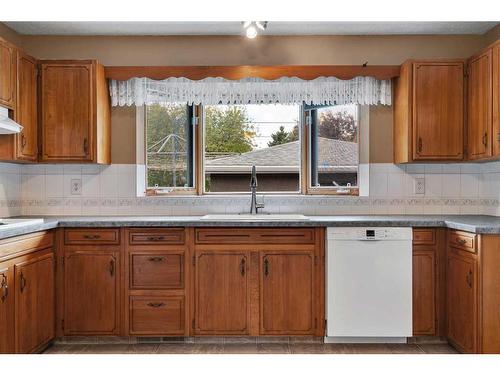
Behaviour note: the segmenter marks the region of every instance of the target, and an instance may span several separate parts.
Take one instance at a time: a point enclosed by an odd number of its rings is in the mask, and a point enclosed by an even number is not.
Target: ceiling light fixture
[[[243,28],[245,29],[245,33],[247,37],[251,39],[255,38],[258,34],[258,30],[264,31],[267,27],[267,21],[244,21],[243,24]]]

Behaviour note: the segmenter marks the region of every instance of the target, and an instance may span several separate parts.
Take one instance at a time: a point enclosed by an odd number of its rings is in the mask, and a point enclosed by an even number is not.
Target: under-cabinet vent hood
[[[9,117],[8,109],[4,107],[0,106],[0,134],[11,134],[20,133],[23,127],[11,119]]]

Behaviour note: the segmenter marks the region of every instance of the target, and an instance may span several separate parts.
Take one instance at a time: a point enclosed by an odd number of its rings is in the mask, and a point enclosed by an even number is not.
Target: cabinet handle
[[[22,294],[25,289],[26,287],[26,279],[21,271],[20,276],[20,291]]]
[[[161,241],[165,239],[165,237],[163,236],[151,236],[147,237],[147,240],[150,241]]]
[[[113,277],[115,273],[115,260],[113,259],[111,259],[109,263],[109,271],[111,276]]]
[[[246,262],[245,258],[242,258],[240,264],[240,272],[242,276],[245,276]]]
[[[165,259],[165,257],[161,257],[158,256],[154,257],[150,257],[148,260],[152,262],[163,262]]]
[[[147,304],[147,306],[155,308],[159,308],[160,307],[165,306],[165,303],[161,302],[151,302]]]
[[[21,148],[24,149],[25,145],[26,147],[27,142],[26,138],[24,134],[24,133],[21,132]]]
[[[4,274],[2,274],[2,280],[0,286],[3,292],[2,291],[2,295],[0,298],[1,302],[3,302],[7,299],[8,295],[8,280],[6,275]]]
[[[488,134],[486,131],[482,139],[482,144],[483,142],[484,147],[487,147],[487,138]]]
[[[469,270],[469,271],[466,277],[466,281],[470,289],[471,287],[472,289],[472,270]]]
[[[465,243],[468,242],[464,239],[461,239],[457,238],[456,241],[458,243],[461,245],[467,244]]]
[[[267,276],[269,275],[269,262],[267,258],[267,256],[264,260],[264,275]]]
[[[83,148],[85,155],[88,155],[88,139],[86,138],[84,138],[83,143]]]
[[[418,140],[418,151],[419,153],[422,152],[423,146],[423,142],[421,137],[419,137]]]
[[[99,235],[91,235],[88,234],[83,236],[85,239],[93,240],[101,238],[101,236]]]

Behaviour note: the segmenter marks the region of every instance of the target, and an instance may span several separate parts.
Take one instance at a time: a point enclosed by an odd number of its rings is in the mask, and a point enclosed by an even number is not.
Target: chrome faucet
[[[256,169],[255,165],[252,166],[252,171],[250,184],[251,192],[251,201],[250,214],[256,214],[258,213],[258,209],[264,208],[264,204],[262,203],[257,203],[257,186],[258,186],[257,182]]]

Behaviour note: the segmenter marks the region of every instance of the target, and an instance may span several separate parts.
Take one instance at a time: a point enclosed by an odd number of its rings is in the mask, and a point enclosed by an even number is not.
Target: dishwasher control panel
[[[331,227],[327,229],[327,240],[337,239],[338,240],[412,240],[412,227],[377,227],[373,228],[361,227]]]

